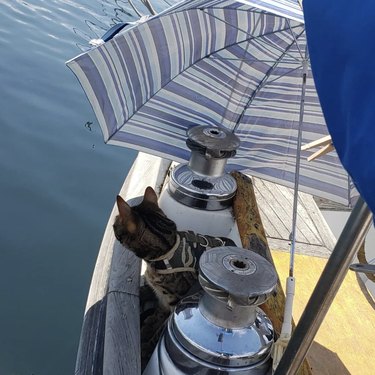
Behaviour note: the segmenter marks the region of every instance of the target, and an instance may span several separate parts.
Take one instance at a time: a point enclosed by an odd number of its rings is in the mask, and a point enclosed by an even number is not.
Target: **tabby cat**
[[[119,195],[117,198],[117,204],[119,213],[113,226],[116,238],[125,246],[131,250],[140,258],[146,261],[147,267],[145,274],[145,278],[147,282],[153,289],[163,307],[170,311],[176,303],[186,294],[197,279],[197,273],[190,271],[164,274],[157,271],[153,266],[152,262],[166,254],[174,247],[177,239],[177,231],[176,224],[166,216],[162,210],[158,206],[156,193],[151,187],[147,187],[144,196],[143,200],[138,206],[130,207]]]
[[[172,310],[175,304],[189,292],[193,286],[197,286],[197,273],[199,257],[208,248],[226,245],[236,245],[230,239],[200,235],[192,232],[185,232],[177,231],[176,224],[165,215],[158,205],[156,192],[150,187],[146,187],[143,200],[139,205],[131,207],[119,196],[117,197],[118,215],[113,226],[116,238],[125,246],[131,250],[140,258],[146,261],[147,267],[145,274],[146,281],[153,289],[162,307],[167,310]]]
[[[197,280],[197,271],[199,258],[203,251],[212,247],[235,244],[229,239],[205,236],[191,232],[185,232],[177,231],[176,224],[165,215],[158,205],[156,192],[149,186],[145,191],[143,200],[139,205],[131,207],[118,195],[117,202],[119,214],[116,218],[113,227],[116,238],[127,248],[131,250],[140,258],[146,261],[147,267],[145,274],[146,283],[153,289],[160,305],[141,314],[141,358],[142,372],[148,362],[158,341],[170,312],[179,300],[199,288]],[[152,299],[146,285],[140,289],[140,302]]]

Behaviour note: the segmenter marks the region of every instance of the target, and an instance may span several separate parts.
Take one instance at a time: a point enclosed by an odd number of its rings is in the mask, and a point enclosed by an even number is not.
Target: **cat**
[[[178,231],[175,222],[169,219],[159,207],[156,193],[151,187],[147,187],[145,191],[143,201],[138,205],[131,207],[118,195],[117,200],[117,205],[119,213],[115,220],[113,227],[115,236],[120,243],[133,252],[140,258],[146,261],[147,265],[145,274],[146,284],[140,290],[141,316],[141,366],[143,371],[149,360],[164,328],[167,320],[174,307],[182,298],[199,290],[198,276],[197,271],[199,258],[202,252],[211,247],[235,244],[231,240],[196,234],[189,232]],[[156,304],[149,311],[142,308],[143,304],[153,301],[152,292],[147,290],[150,286],[157,298]]]
[[[147,187],[145,191],[143,201],[136,206],[130,207],[119,195],[116,200],[119,213],[115,220],[113,227],[116,238],[126,247],[147,263],[145,275],[146,282],[152,287],[162,307],[166,310],[172,311],[177,302],[183,298],[197,283],[197,271],[199,258],[202,252],[209,248],[226,245],[235,245],[233,241],[225,238],[206,236],[189,232],[178,231],[175,222],[168,218],[159,207],[156,193],[151,187]]]

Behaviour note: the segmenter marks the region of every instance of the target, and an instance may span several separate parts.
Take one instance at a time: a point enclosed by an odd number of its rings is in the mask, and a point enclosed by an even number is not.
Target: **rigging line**
[[[278,65],[284,57],[294,44],[294,42],[292,42],[285,51],[285,53],[282,53],[272,66],[270,68],[265,75],[260,83],[257,88],[250,97],[248,101],[238,119],[233,129],[233,133],[236,131],[241,122],[244,115],[246,111],[251,105],[258,93],[265,85],[268,81],[270,75]],[[303,34],[303,30],[298,36],[299,37]]]
[[[348,173],[347,175],[347,179],[348,187],[347,192],[348,204],[350,208],[352,208],[351,195],[351,178]]]

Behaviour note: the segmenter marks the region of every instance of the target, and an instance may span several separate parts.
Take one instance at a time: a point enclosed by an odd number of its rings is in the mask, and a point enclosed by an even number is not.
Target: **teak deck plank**
[[[288,239],[291,231],[292,221],[293,190],[285,187],[255,178],[253,178],[254,189],[260,213],[269,244],[273,248],[277,248],[281,250],[289,251],[290,247],[290,242]],[[296,252],[299,253],[311,252],[316,256],[324,257],[328,258],[335,244],[335,238],[316,205],[314,199],[311,195],[300,192],[299,195],[297,217],[297,241]]]
[[[116,241],[114,247],[107,298],[107,308],[105,330],[103,368],[104,374],[135,374],[139,373],[140,365],[140,322],[139,293],[141,261],[130,251],[124,248]]]
[[[107,299],[105,296],[103,299],[92,306],[85,314],[82,327],[76,362],[75,375],[94,375],[102,373],[103,363],[104,339],[104,327],[107,303]]]

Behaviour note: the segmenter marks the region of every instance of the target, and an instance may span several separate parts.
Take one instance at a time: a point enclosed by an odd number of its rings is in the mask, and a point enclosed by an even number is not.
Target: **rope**
[[[358,251],[357,255],[359,262],[359,263],[364,264],[369,264],[366,257],[365,250],[365,244],[363,244]],[[365,274],[370,281],[375,282],[375,274],[365,273]]]

